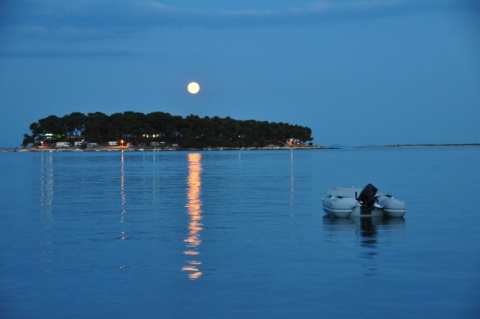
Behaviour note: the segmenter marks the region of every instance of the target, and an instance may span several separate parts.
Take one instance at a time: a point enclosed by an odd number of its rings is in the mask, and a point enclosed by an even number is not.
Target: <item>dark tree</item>
[[[159,142],[169,145],[177,144],[185,148],[228,147],[262,147],[268,145],[283,145],[288,140],[293,139],[302,143],[313,140],[311,128],[285,123],[249,120],[236,120],[229,117],[223,118],[216,116],[212,118],[208,117],[202,118],[196,115],[190,115],[185,117],[177,116],[162,112],[156,112],[145,114],[137,112],[128,111],[123,113],[115,113],[110,116],[100,112],[84,114],[79,112],[74,112],[61,117],[51,115],[30,125],[31,135],[25,134],[21,145],[25,147],[30,144],[52,144],[58,141],[78,141],[95,142],[99,144],[105,144],[109,141],[121,141],[135,145],[146,145],[152,142]]]

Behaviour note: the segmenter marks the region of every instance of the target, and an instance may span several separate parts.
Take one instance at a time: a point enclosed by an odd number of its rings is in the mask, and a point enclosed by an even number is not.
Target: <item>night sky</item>
[[[314,144],[355,146],[375,144],[434,143],[479,143],[480,134],[480,5],[478,1],[399,0],[395,1],[195,1],[111,1],[87,0],[81,1],[2,1],[0,7],[0,147],[19,147],[31,123],[50,115],[62,116],[74,112],[90,113],[99,111],[109,115],[127,111],[147,113],[158,111],[179,115],[217,116],[296,124],[313,128]],[[190,81],[197,81],[202,88],[198,94],[189,94],[186,87]]]

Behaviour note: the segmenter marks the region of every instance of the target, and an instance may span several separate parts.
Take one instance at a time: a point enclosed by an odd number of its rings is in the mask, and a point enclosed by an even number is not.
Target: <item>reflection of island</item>
[[[390,233],[396,235],[395,231],[405,229],[405,218],[372,217],[360,217],[338,218],[329,215],[325,215],[323,219],[324,229],[327,230],[327,240],[333,243],[345,243],[344,236],[346,232],[356,234],[361,248],[360,257],[368,262],[364,266],[367,270],[362,274],[366,276],[371,276],[375,275],[377,268],[374,258],[378,255],[379,235],[379,227],[383,233]]]
[[[200,198],[201,190],[201,173],[202,169],[201,158],[201,154],[197,153],[188,153],[189,171],[187,182],[188,187],[187,190],[187,203],[185,206],[187,209],[190,217],[189,226],[189,236],[183,241],[187,242],[187,250],[183,253],[191,258],[187,263],[181,270],[190,272],[188,276],[191,279],[198,279],[202,274],[197,267],[202,263],[192,258],[200,254],[198,248],[201,242],[200,238],[200,231],[202,230],[201,215],[202,202]]]

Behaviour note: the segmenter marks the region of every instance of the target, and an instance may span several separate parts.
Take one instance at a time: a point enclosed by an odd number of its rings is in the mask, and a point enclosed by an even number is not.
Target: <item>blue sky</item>
[[[475,1],[424,0],[304,1],[207,1],[81,0],[75,1],[53,0],[31,1],[3,1],[0,7],[0,147],[19,146],[31,123],[50,115],[62,116],[74,112],[103,112],[107,114],[128,111],[147,113],[158,111],[179,115],[217,116],[296,124],[313,128],[314,144],[355,146],[373,144],[431,143],[479,143],[480,137],[480,5]],[[202,90],[196,95],[187,94],[186,87],[191,80],[199,82]]]

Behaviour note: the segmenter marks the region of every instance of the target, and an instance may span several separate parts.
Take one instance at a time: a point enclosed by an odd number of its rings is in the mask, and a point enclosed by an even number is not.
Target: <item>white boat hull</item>
[[[405,203],[397,199],[390,195],[378,194],[375,198],[375,202],[372,208],[367,211],[361,201],[357,200],[357,195],[362,191],[362,187],[337,187],[332,189],[328,192],[327,196],[322,199],[323,210],[329,215],[342,218],[351,217],[378,217],[383,216],[395,218],[400,218],[404,216],[406,212],[406,208]]]

